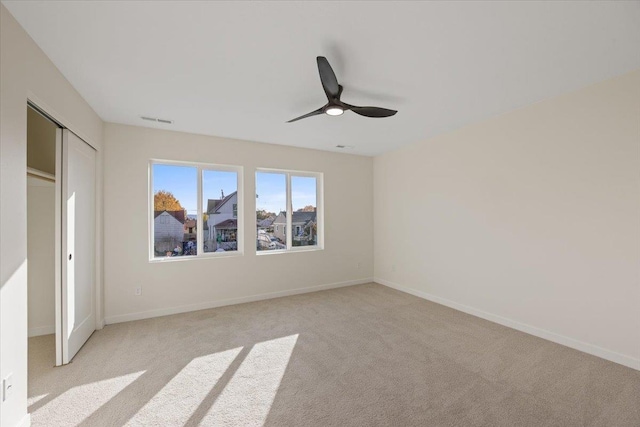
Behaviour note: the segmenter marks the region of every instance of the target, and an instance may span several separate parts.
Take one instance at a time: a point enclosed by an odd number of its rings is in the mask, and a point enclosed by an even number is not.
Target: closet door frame
[[[56,133],[56,161],[55,206],[55,287],[55,328],[56,366],[63,365],[62,300],[62,185],[61,179],[62,173],[62,135],[63,129],[68,129],[96,150],[96,179],[95,198],[96,202],[95,209],[95,259],[94,263],[95,269],[95,296],[94,305],[96,317],[96,329],[101,329],[104,325],[104,316],[102,304],[102,244],[103,238],[101,230],[102,226],[102,175],[101,162],[102,152],[91,138],[87,138],[81,130],[76,131],[76,127],[71,120],[58,112],[32,92],[28,91],[26,99],[27,103],[26,107],[30,107],[43,116],[56,124],[59,128]]]

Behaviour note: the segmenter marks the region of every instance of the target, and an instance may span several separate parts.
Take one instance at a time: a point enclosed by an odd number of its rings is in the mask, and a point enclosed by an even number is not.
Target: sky
[[[154,193],[163,190],[171,192],[185,209],[189,215],[197,215],[197,167],[153,164],[153,189]],[[206,201],[209,199],[221,199],[221,189],[225,196],[237,190],[237,176],[236,172],[205,170],[203,172],[203,199],[204,209],[206,209]]]
[[[281,211],[286,210],[286,174],[276,173],[256,172],[256,206],[257,210],[264,210],[277,214]],[[291,180],[292,190],[292,202],[293,210],[295,211],[309,205],[316,206],[316,178],[312,177],[302,177],[292,176]]]
[[[154,193],[161,190],[169,191],[178,199],[189,215],[197,215],[197,167],[153,164],[153,189]],[[263,209],[277,214],[286,208],[286,174],[277,173],[256,172],[256,205],[258,210]],[[221,199],[221,189],[225,196],[237,190],[237,172],[203,170],[203,198],[204,210],[208,199]],[[294,211],[308,205],[316,206],[316,178],[292,176],[292,203]]]

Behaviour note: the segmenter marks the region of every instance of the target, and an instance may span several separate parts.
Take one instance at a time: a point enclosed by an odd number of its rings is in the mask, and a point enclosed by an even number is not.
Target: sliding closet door
[[[95,150],[67,129],[64,128],[62,142],[62,181],[61,185],[62,221],[62,296],[62,340],[62,364],[68,364],[74,356],[95,330],[96,321],[95,298],[95,218],[96,154]]]

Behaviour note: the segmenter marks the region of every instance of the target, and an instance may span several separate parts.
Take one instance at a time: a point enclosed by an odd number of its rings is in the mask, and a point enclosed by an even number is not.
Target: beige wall
[[[372,158],[159,130],[112,124],[105,124],[105,310],[107,323],[122,321],[248,300],[261,296],[285,295],[301,289],[310,290],[322,287],[371,280],[373,272]],[[243,166],[244,195],[245,255],[212,259],[173,260],[161,263],[148,261],[149,249],[148,165],[150,159],[189,161]],[[324,172],[325,249],[321,251],[256,255],[255,212],[255,171],[257,167]],[[142,296],[133,296],[136,286],[142,286]]]
[[[27,113],[27,166],[54,175],[56,174],[55,155],[56,157],[56,137],[57,125],[44,117],[33,109],[28,108]]]
[[[27,231],[28,239],[27,248],[28,270],[28,326],[29,336],[50,334],[55,332],[55,215],[55,183],[32,177],[28,177],[27,190]]]
[[[375,279],[455,307],[640,369],[640,70],[575,92],[548,100],[378,157],[374,159]]]
[[[26,165],[27,161],[27,99],[30,99],[50,114],[100,150],[102,145],[102,121],[66,80],[9,13],[4,6],[0,4],[0,379],[13,373],[13,392],[11,397],[0,404],[0,426],[14,426],[27,421],[27,197]]]

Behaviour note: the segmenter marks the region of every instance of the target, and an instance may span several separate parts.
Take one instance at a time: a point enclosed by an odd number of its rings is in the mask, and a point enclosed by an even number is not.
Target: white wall
[[[374,159],[375,271],[376,280],[624,364],[640,369],[640,71],[635,72],[567,94],[380,156]]]
[[[14,19],[4,6],[0,4],[0,378],[13,374],[13,394],[8,400],[0,404],[0,426],[14,426],[27,421],[27,211],[26,143],[27,125],[27,102],[28,98],[100,150],[102,146],[102,121],[72,87]]]
[[[28,330],[29,336],[51,334],[55,332],[55,228],[55,183],[28,176],[27,189],[27,233],[28,237],[27,248],[28,270]]]
[[[261,295],[282,295],[302,289],[371,280],[373,273],[373,205],[372,158],[159,130],[112,124],[105,124],[105,310],[107,323],[115,322],[248,300]],[[174,160],[235,165],[244,167],[245,232],[244,237],[245,255],[212,259],[176,260],[152,263],[148,262],[149,250],[148,164],[150,159]],[[325,247],[323,251],[256,255],[255,214],[255,171],[256,167],[324,172]],[[133,296],[136,286],[142,286],[142,296]]]

